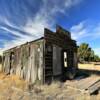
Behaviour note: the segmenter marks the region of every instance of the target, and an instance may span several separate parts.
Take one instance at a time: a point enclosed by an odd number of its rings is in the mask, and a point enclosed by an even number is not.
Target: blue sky
[[[100,7],[100,0],[0,0],[0,49],[1,51],[12,47],[35,39],[40,37],[43,35],[44,27],[50,28],[51,30],[55,30],[56,24],[58,24],[70,31],[73,39],[77,40],[78,45],[79,44],[84,42],[89,43],[89,44],[93,49],[95,52],[95,53],[100,55],[100,45],[99,47],[100,39],[100,15],[99,11]]]

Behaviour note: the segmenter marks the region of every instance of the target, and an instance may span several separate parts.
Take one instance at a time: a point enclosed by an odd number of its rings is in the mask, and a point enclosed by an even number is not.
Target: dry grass
[[[100,94],[96,95],[88,96],[90,95],[83,94],[78,91],[74,90],[70,88],[68,88],[68,86],[66,84],[67,80],[65,83],[55,82],[50,85],[36,86],[33,85],[33,89],[30,91],[28,90],[28,86],[26,85],[28,85],[25,81],[21,79],[17,76],[13,75],[8,75],[8,76],[3,73],[0,73],[0,100],[95,100],[93,99],[97,100],[100,100],[99,97],[100,99]],[[79,64],[79,68],[82,69],[96,70],[100,71],[100,67],[99,65],[89,64]]]
[[[50,85],[45,85],[40,88],[42,89],[44,94],[48,94],[55,95],[61,93],[62,89],[61,91],[62,84],[59,82],[55,82],[57,83],[53,83]]]
[[[17,88],[24,89],[24,88],[26,84],[26,82],[18,77],[19,76],[11,75],[5,75],[4,73],[0,73],[0,79],[1,83],[5,83],[4,84],[8,86],[6,87],[9,87],[13,86]],[[5,87],[4,86],[4,88],[5,88]],[[0,87],[0,89],[1,89],[1,88]]]
[[[4,73],[0,73],[0,100],[17,100],[16,95],[17,97],[18,93],[16,93],[18,92],[21,94],[23,93],[21,93],[20,92],[21,92],[25,89],[26,85],[26,82],[25,81],[20,79],[18,76],[12,75],[5,75]],[[15,96],[16,99],[14,99],[14,95]],[[13,99],[10,99],[11,96]],[[17,92],[16,92],[16,88],[17,90]]]
[[[2,69],[2,65],[0,63],[0,73]]]

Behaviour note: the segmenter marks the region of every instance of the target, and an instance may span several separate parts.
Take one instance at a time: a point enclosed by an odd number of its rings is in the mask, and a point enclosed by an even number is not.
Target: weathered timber
[[[85,78],[80,80],[68,81],[66,83],[68,87],[81,91],[81,92],[91,94],[100,89],[100,78],[98,77],[96,78],[91,76],[90,78]]]
[[[8,74],[15,74],[19,76],[20,76],[20,78],[24,79],[29,82],[34,83],[39,83],[43,84],[44,83],[49,83],[56,78],[55,77],[61,78],[62,77],[66,77],[66,71],[68,70],[69,74],[72,70],[73,69],[77,69],[77,48],[76,41],[71,39],[71,33],[62,28],[58,26],[55,33],[47,29],[44,29],[44,35],[42,38],[29,42],[26,43],[19,46],[17,46],[8,50],[4,51],[3,62],[3,72],[7,73]],[[66,52],[67,56],[67,58],[65,57],[64,52]],[[68,68],[64,65],[66,63]],[[74,71],[75,73],[75,70]]]
[[[100,80],[96,82],[91,86],[87,89],[87,91],[89,94],[93,94],[95,91],[99,91],[100,89]]]

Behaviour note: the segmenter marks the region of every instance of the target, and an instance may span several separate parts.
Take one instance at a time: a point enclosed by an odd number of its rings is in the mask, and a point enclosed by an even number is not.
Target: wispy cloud
[[[70,30],[71,30],[72,36],[74,39],[79,39],[84,37],[87,36],[87,31],[88,33],[86,22],[84,21],[80,22],[79,24],[72,26]]]
[[[42,1],[34,0],[11,0],[11,2],[10,3],[5,0],[1,0],[0,3],[1,4],[0,11],[0,29],[1,29],[6,32],[15,36],[17,36],[14,40],[6,41],[6,38],[4,42],[4,48],[9,48],[14,46],[17,45],[21,44],[27,41],[30,41],[34,39],[42,36],[43,35],[44,27],[51,27],[51,29],[53,25],[56,24],[55,21],[55,17],[57,13],[61,13],[65,14],[66,10],[68,12],[69,9],[75,6],[81,2],[83,0],[62,0],[64,1],[58,0],[40,0]],[[23,34],[24,33],[26,34]]]
[[[100,38],[100,21],[99,23],[89,22],[88,20],[84,20],[86,21],[83,21],[76,25],[72,26],[70,30],[71,30],[72,36],[74,40],[75,38],[78,42],[80,45],[80,43],[85,41],[86,40],[88,44],[88,42],[89,40],[91,44],[91,41],[94,45],[95,44],[92,49],[94,50],[96,54],[100,56],[100,48],[98,48],[97,49],[96,44],[100,44],[97,42],[100,42],[99,40]]]
[[[100,23],[95,23],[97,24],[93,23],[91,24],[88,20],[84,20],[86,21],[83,21],[76,25],[74,25],[70,28],[71,34],[72,32],[72,37],[75,39],[80,40],[86,38],[90,38],[91,37],[90,41],[91,40],[92,40],[96,39],[100,37]]]

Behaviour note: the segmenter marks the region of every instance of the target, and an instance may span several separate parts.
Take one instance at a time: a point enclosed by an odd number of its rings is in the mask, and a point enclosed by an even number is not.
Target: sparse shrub
[[[28,86],[28,91],[31,91],[29,92],[33,91],[35,91],[33,92],[37,94],[42,92],[41,88],[38,88],[40,87],[32,83],[30,83],[26,86]]]
[[[30,83],[27,85],[28,90],[31,91],[34,89],[34,84]]]

